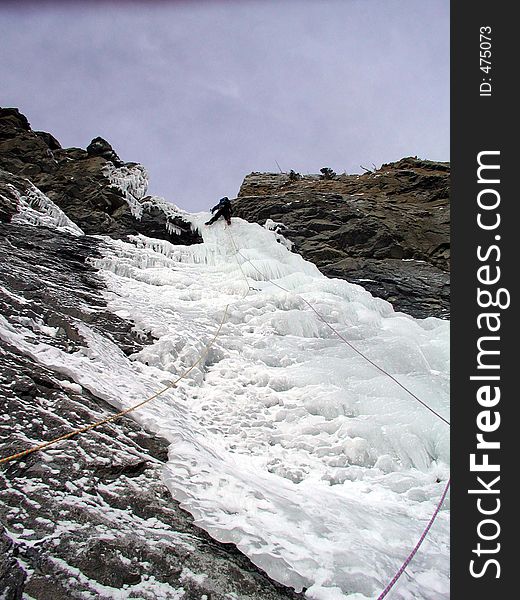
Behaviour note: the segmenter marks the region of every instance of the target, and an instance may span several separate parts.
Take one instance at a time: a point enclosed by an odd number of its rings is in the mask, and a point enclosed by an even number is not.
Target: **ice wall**
[[[449,417],[449,323],[433,318],[420,321],[393,311],[392,306],[355,285],[324,277],[318,269],[277,241],[276,232],[234,218],[229,229],[222,221],[205,228],[206,213],[192,216],[193,227],[202,232],[204,244],[178,246],[137,235],[131,243],[105,238],[104,257],[95,261],[106,284],[108,306],[115,313],[134,322],[136,331],[152,335],[156,340],[131,358],[84,323],[79,332],[89,346],[71,355],[31,341],[30,327],[12,327],[0,319],[0,335],[37,360],[61,372],[118,408],[134,405],[182,375],[203,355],[205,359],[174,387],[133,414],[135,419],[172,442],[164,478],[170,490],[201,526],[219,540],[233,542],[274,579],[300,590],[305,588],[308,598],[360,600],[377,597],[418,540],[441,495],[449,472],[449,428],[338,338],[303,301],[307,301],[350,342],[445,417]],[[449,598],[449,511],[446,503],[420,552],[392,592],[393,598],[435,600]],[[219,336],[206,351],[225,315]]]

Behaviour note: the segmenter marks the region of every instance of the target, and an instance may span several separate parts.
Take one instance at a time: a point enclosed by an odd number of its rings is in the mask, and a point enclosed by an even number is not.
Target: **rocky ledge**
[[[292,245],[292,249],[317,265],[324,274],[360,284],[374,294],[391,302],[395,308],[419,318],[434,316],[445,318],[449,316],[450,207],[449,200],[450,164],[421,160],[410,157],[396,162],[382,165],[380,169],[358,175],[337,175],[327,169],[322,169],[322,175],[252,173],[245,178],[234,206],[234,215],[277,229]]]
[[[139,233],[178,244],[189,244],[203,241],[178,209],[159,198],[146,195],[148,176],[143,166],[135,163],[122,161],[107,141],[100,137],[94,138],[86,149],[74,148],[63,149],[59,143],[50,133],[33,131],[26,117],[14,108],[0,108],[0,221],[8,221],[18,211],[16,198],[25,198],[34,187],[63,211],[84,233],[92,235],[103,234],[122,239]]]

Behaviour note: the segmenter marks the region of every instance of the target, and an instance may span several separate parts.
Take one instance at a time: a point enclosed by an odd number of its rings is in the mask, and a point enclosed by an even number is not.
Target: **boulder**
[[[111,162],[117,166],[122,166],[124,163],[120,159],[112,147],[107,141],[100,137],[95,137],[90,143],[86,149],[88,156],[98,156],[102,157]]]

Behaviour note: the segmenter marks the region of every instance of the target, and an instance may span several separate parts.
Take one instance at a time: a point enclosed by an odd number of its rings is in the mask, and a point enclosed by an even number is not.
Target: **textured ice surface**
[[[126,165],[121,167],[117,167],[111,163],[107,163],[104,168],[103,172],[112,184],[121,190],[130,208],[132,216],[140,220],[143,210],[140,200],[145,196],[149,181],[149,177],[145,168],[139,164]]]
[[[347,339],[445,417],[449,418],[449,324],[433,318],[420,321],[393,311],[391,306],[355,285],[322,276],[317,268],[276,241],[276,232],[234,218],[230,230],[221,222],[203,228],[207,214],[193,216],[194,226],[201,230],[205,243],[185,247],[137,236],[133,244],[107,239],[106,256],[96,261],[106,282],[109,308],[122,317],[134,320],[137,331],[153,335],[156,341],[128,359],[113,343],[83,324],[79,332],[89,347],[71,355],[32,341],[29,326],[10,327],[0,317],[0,335],[40,361],[62,372],[77,383],[120,408],[130,406],[167,385],[195,362],[214,335],[228,305],[227,320],[204,361],[174,388],[133,414],[136,419],[172,442],[164,479],[174,495],[194,516],[198,524],[220,540],[234,543],[274,579],[298,589],[306,588],[309,598],[332,600],[347,598],[354,600],[377,597],[418,540],[443,491],[449,468],[449,428],[340,340],[303,302],[304,297]],[[449,597],[449,511],[446,503],[422,548],[392,592],[394,598],[436,600]],[[278,289],[266,280],[271,279],[289,291]]]
[[[109,162],[103,169],[105,175],[114,186],[121,190],[124,198],[129,206],[132,216],[140,221],[145,209],[150,210],[154,208],[158,209],[164,213],[166,217],[166,229],[171,234],[180,234],[182,230],[171,221],[176,217],[180,217],[189,221],[189,215],[182,209],[160,197],[156,196],[146,196],[149,180],[148,173],[143,165],[139,164],[129,164],[118,168]]]
[[[12,218],[12,223],[20,223],[53,228],[78,236],[85,233],[73,222],[69,219],[63,211],[42,192],[27,180],[27,188],[24,194],[10,184],[7,184],[16,200],[18,205],[18,212]]]

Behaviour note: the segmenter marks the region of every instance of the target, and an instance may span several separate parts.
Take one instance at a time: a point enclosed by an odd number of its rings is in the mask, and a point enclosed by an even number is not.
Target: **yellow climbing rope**
[[[89,431],[100,426],[114,421],[138,409],[174,387],[190,373],[207,355],[218,337],[227,318],[230,302],[225,307],[222,319],[213,337],[205,347],[198,359],[180,376],[162,389],[144,400],[115,414],[62,435],[24,450],[5,457],[0,458],[0,465],[19,459],[75,436]],[[297,294],[301,298],[326,326],[330,328],[342,341],[376,368],[387,376],[419,402],[443,421],[449,425],[447,420],[421,400],[412,392],[391,375],[356,348],[343,336],[301,295]],[[252,288],[238,258],[238,254],[245,260],[269,283],[288,293],[293,293],[277,283],[265,278],[262,272],[246,257],[239,250],[229,229],[225,227],[234,249],[234,256],[247,285],[247,290],[243,297],[244,298],[249,294]]]
[[[205,359],[214,343],[217,339],[227,318],[230,303],[228,303],[225,308],[222,318],[214,335],[210,341],[204,348],[204,350],[195,362],[180,376],[162,389],[151,396],[134,405],[108,417],[76,429],[47,441],[41,443],[22,451],[0,458],[0,465],[19,459],[23,458],[31,454],[44,449],[80,434],[85,433],[104,424],[110,423],[138,409],[171,389],[175,388],[180,381],[187,377],[192,370]],[[247,290],[243,297],[244,299],[252,289],[248,282],[242,267],[237,258],[237,262],[247,283]]]
[[[134,405],[115,414],[62,435],[53,439],[0,459],[0,464],[4,464],[13,460],[22,458],[28,455],[46,448],[59,442],[73,437],[91,430],[104,424],[112,422],[150,402],[170,389],[174,388],[180,381],[187,377],[192,370],[206,357],[210,349],[218,337],[227,317],[228,310],[230,305],[228,304],[225,308],[222,319],[213,337],[205,347],[204,351],[194,363],[180,376],[162,389],[151,396]]]

